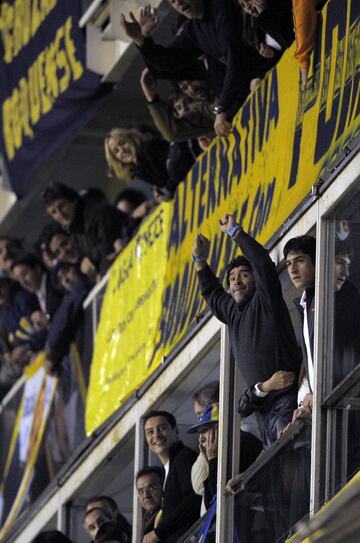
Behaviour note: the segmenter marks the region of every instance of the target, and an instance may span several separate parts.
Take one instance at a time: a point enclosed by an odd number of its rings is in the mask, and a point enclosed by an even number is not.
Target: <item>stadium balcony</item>
[[[202,517],[178,543],[202,542],[230,543],[234,541],[267,543],[311,541],[360,542],[358,506],[360,497],[359,452],[360,359],[352,371],[334,385],[334,356],[337,325],[334,304],[335,239],[341,222],[346,221],[354,254],[349,279],[360,289],[360,175],[357,50],[358,20],[355,0],[345,3],[332,0],[323,8],[321,29],[306,90],[301,94],[293,45],[236,115],[232,134],[226,139],[218,139],[202,154],[171,202],[156,208],[105,276],[84,301],[84,319],[58,380],[44,376],[41,355],[2,401],[0,410],[1,446],[0,542],[29,543],[41,530],[58,528],[78,543],[89,541],[82,527],[83,508],[88,496],[113,495],[121,511],[133,525],[133,543],[141,542],[142,514],[134,487],[134,475],[144,465],[157,463],[144,440],[142,418],[150,409],[164,409],[176,415],[182,441],[197,450],[197,441],[186,433],[194,421],[192,394],[205,383],[220,379],[219,448],[216,515]],[[237,401],[245,386],[231,355],[227,328],[210,315],[200,297],[191,260],[192,239],[198,230],[212,238],[211,265],[222,279],[224,265],[236,252],[218,231],[217,218],[226,211],[236,211],[245,229],[266,245],[276,266],[295,330],[302,333],[292,301],[297,296],[285,268],[282,249],[290,238],[307,233],[316,236],[317,250],[314,338],[314,404],[312,414],[300,419],[241,475],[233,496],[226,491],[226,482],[238,473],[241,418],[237,411]],[[89,52],[113,47],[108,64],[100,66],[100,59],[93,59],[92,69],[113,81],[127,65],[130,48],[112,31],[110,15],[118,17],[117,2],[92,2],[86,9],[81,24],[93,27]],[[255,417],[242,422],[255,429]]]

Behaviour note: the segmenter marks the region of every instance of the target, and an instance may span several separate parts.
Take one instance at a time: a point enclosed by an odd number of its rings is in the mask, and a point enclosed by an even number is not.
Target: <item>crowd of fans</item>
[[[229,135],[233,117],[248,95],[296,38],[302,85],[306,84],[316,27],[317,3],[303,0],[240,0],[236,1],[170,0],[170,6],[180,14],[172,42],[165,47],[154,42],[151,36],[160,23],[156,10],[148,6],[141,9],[139,18],[122,16],[121,25],[144,59],[145,66],[139,79],[154,127],[112,128],[104,139],[108,174],[127,184],[137,177],[153,187],[152,200],[134,188],[123,189],[112,206],[101,191],[92,189],[80,194],[65,184],[55,181],[43,193],[44,208],[51,219],[30,253],[19,240],[0,237],[0,390],[3,397],[37,352],[45,349],[47,373],[60,376],[62,362],[81,322],[82,305],[86,296],[135,233],[142,220],[159,202],[170,200],[199,154],[209,146],[214,137]],[[226,267],[227,289],[223,288],[207,263],[211,242],[199,233],[194,240],[193,255],[202,294],[211,312],[229,327],[232,351],[246,385],[237,407],[243,419],[256,412],[261,434],[256,436],[243,425],[240,434],[240,473],[246,470],[264,449],[268,448],[305,412],[311,412],[314,386],[313,336],[315,269],[315,238],[304,236],[290,240],[285,247],[284,256],[291,281],[302,293],[297,303],[301,318],[300,350],[275,267],[267,251],[238,225],[234,216],[226,215],[219,220],[221,230],[232,238],[244,255],[230,262]],[[198,420],[188,431],[199,435],[199,451],[195,452],[181,442],[175,417],[167,411],[150,411],[143,419],[144,435],[149,449],[158,458],[158,465],[144,467],[136,475],[135,486],[143,514],[143,543],[175,543],[212,504],[217,491],[217,472],[219,405],[219,384],[215,381],[197,391],[194,397],[194,410]],[[338,384],[355,365],[360,353],[359,337],[353,327],[360,317],[360,299],[357,290],[346,281],[352,257],[351,248],[340,240],[336,245],[335,280],[337,318],[348,333],[337,334],[334,358],[334,382]],[[110,496],[96,496],[86,503],[82,525],[93,542],[130,542],[132,528]],[[55,531],[39,534],[32,543],[72,543],[64,534]],[[165,99],[158,95],[158,81],[162,79],[172,82],[173,90]],[[340,309],[350,305],[353,318],[346,320]],[[237,477],[228,482],[228,491],[233,491],[237,483]]]
[[[82,302],[88,291],[106,271],[111,263],[132,237],[144,216],[161,201],[171,199],[179,183],[183,180],[199,154],[208,147],[215,135],[226,136],[231,130],[231,121],[246,97],[294,39],[293,16],[296,24],[295,31],[298,41],[297,56],[301,55],[301,67],[308,66],[316,25],[316,6],[314,2],[250,0],[229,1],[174,0],[169,3],[178,15],[173,41],[166,46],[156,44],[151,37],[160,23],[156,10],[149,6],[142,8],[138,19],[131,13],[129,19],[122,15],[121,25],[128,36],[137,46],[146,66],[139,79],[154,127],[145,126],[113,128],[105,138],[105,153],[109,175],[125,183],[137,178],[151,185],[154,196],[150,199],[136,189],[128,188],[121,193],[114,205],[110,205],[100,190],[92,189],[81,195],[64,183],[54,182],[43,194],[44,207],[54,223],[44,229],[35,247],[29,252],[22,247],[22,241],[3,237],[0,242],[1,298],[0,338],[1,356],[0,385],[2,397],[21,373],[23,368],[37,351],[45,348],[47,357],[46,367],[50,373],[59,373],[62,359],[76,330]],[[170,81],[174,88],[166,99],[159,98],[157,81],[161,79]],[[307,11],[302,4],[309,4]]]

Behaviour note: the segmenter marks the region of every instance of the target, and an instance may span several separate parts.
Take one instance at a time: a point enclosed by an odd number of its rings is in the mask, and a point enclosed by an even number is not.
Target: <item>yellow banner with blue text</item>
[[[224,213],[233,212],[246,231],[264,244],[274,235],[310,192],[312,186],[359,132],[359,40],[359,4],[353,0],[332,0],[323,8],[311,75],[303,93],[299,88],[299,67],[294,57],[295,45],[286,51],[279,63],[248,98],[234,120],[232,134],[226,138],[216,138],[209,149],[200,156],[184,182],[180,184],[173,202],[163,205],[143,226],[141,232],[146,231],[161,211],[163,215],[161,244],[155,254],[156,265],[150,252],[134,270],[137,239],[133,240],[113,266],[97,334],[87,409],[87,432],[91,433],[145,380],[186,333],[203,307],[198,290],[196,273],[191,258],[193,238],[199,231],[211,239],[210,265],[220,277],[226,262],[235,255],[236,247],[218,228],[218,219]],[[137,304],[136,319],[127,318],[138,298],[160,274],[164,274],[160,288],[154,288],[140,308]],[[127,282],[126,287],[113,288],[120,270]]]
[[[153,360],[154,345],[158,342],[162,310],[162,296],[165,284],[165,274],[167,262],[167,248],[169,240],[169,225],[171,221],[171,206],[164,204],[157,208],[150,218],[140,229],[134,239],[119,256],[111,269],[101,314],[101,318],[96,337],[92,362],[86,414],[86,431],[92,431],[119,407],[124,400],[140,386],[161,360]]]

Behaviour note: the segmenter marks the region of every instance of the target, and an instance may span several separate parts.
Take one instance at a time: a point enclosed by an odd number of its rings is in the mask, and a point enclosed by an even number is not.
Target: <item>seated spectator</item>
[[[105,153],[110,175],[127,183],[136,177],[158,189],[165,199],[171,198],[177,185],[182,181],[194,163],[194,159],[186,145],[175,144],[171,145],[161,138],[145,135],[136,129],[113,128],[105,138]]]
[[[115,244],[120,244],[123,248],[127,243],[138,222],[128,217],[123,213],[107,203],[102,191],[92,189],[82,196],[66,185],[56,182],[49,186],[43,194],[43,200],[48,214],[62,226],[68,230],[78,249],[82,258],[81,265],[82,272],[95,277],[99,270],[108,267],[107,259],[113,259],[116,255]]]
[[[117,521],[108,521],[100,525],[95,538],[95,543],[125,543],[130,542],[130,540],[125,532],[121,523]]]
[[[157,466],[151,466],[142,469],[137,473],[135,482],[138,498],[144,513],[143,518],[143,535],[147,534],[157,527],[161,517],[161,513],[159,514],[161,508],[162,492],[165,472],[164,474],[164,469]]]
[[[110,514],[99,507],[94,507],[86,510],[83,520],[83,527],[90,537],[92,541],[95,541],[98,532],[100,528],[104,523],[115,520]]]
[[[46,371],[50,374],[58,374],[61,370],[61,365],[63,357],[68,353],[71,343],[75,336],[80,326],[83,313],[83,302],[89,291],[91,286],[86,277],[82,274],[77,266],[69,264],[58,265],[57,272],[58,277],[66,293],[63,298],[61,303],[52,318],[47,337],[45,348],[46,358],[45,365]]]
[[[209,474],[209,466],[207,458],[202,448],[202,445],[199,439],[199,446],[200,452],[195,462],[192,467],[191,474],[191,480],[194,491],[199,495],[203,497],[201,505],[201,517],[206,511],[206,507],[204,497],[205,492],[204,483],[208,478]],[[208,406],[219,402],[219,382],[216,381],[206,384],[193,394],[193,405],[196,416],[200,419]]]
[[[124,516],[121,514],[115,501],[112,497],[104,495],[99,496],[94,496],[88,499],[85,506],[86,513],[93,509],[101,509],[110,520],[116,520],[122,525],[125,532],[130,542],[132,530],[131,526]]]
[[[60,304],[62,297],[60,292],[54,286],[51,274],[45,268],[40,260],[34,255],[30,254],[26,254],[13,262],[12,267],[12,273],[15,280],[26,290],[36,296],[41,310],[51,318]]]
[[[242,22],[241,13],[236,7],[231,0],[187,0],[171,2],[171,6],[179,13],[188,19],[181,32],[169,46],[165,47],[155,44],[150,37],[152,33],[159,23],[156,11],[149,6],[141,9],[139,22],[131,13],[132,20],[128,22],[123,15],[121,23],[128,37],[137,45],[146,62],[160,70],[171,72],[175,66],[180,69],[185,68],[191,60],[196,60],[201,56],[205,54],[209,69],[209,77],[214,93],[219,99],[219,103],[214,109],[215,115],[214,130],[220,137],[229,133],[231,129],[231,120],[248,95],[251,80],[255,77],[262,77],[270,67],[268,60],[263,58],[254,50],[245,47],[239,34]]]
[[[146,441],[150,450],[157,455],[165,471],[165,477],[163,491],[163,499],[162,514],[159,525],[150,532],[144,535],[143,543],[153,543],[159,541],[163,543],[175,543],[199,517],[200,505],[200,499],[193,491],[191,483],[191,468],[196,458],[196,452],[183,445],[179,438],[176,421],[173,415],[165,411],[150,411],[144,418],[144,430]]]
[[[0,237],[0,272],[4,272],[5,276],[7,275],[11,276],[11,268],[14,261],[17,258],[23,253],[23,248],[22,244],[20,240],[10,238],[5,236],[6,237]]]
[[[207,263],[210,250],[210,241],[199,233],[194,240],[193,255],[202,293],[213,314],[224,323],[228,324],[232,351],[245,382],[248,387],[254,386],[267,380],[277,371],[281,370],[291,373],[291,383],[286,389],[270,392],[264,400],[262,412],[262,416],[266,430],[265,443],[267,447],[277,439],[277,434],[290,422],[296,401],[297,392],[296,379],[299,371],[300,359],[296,340],[289,313],[282,295],[281,285],[275,267],[267,251],[253,238],[244,232],[240,225],[236,224],[233,215],[226,215],[219,220],[221,230],[231,236],[244,254],[230,262],[226,269],[228,292],[222,287]]]
[[[65,535],[61,532],[57,530],[50,530],[52,531],[48,531],[42,532],[32,540],[32,543],[72,543],[72,541]]]
[[[290,46],[294,40],[292,8],[291,0],[280,1],[276,0],[237,0],[243,12],[243,27],[242,35],[244,43],[255,48],[263,58],[273,59],[274,64],[277,62],[284,50]]]
[[[217,494],[217,468],[218,446],[218,423],[219,419],[218,402],[207,406],[201,417],[199,417],[198,422],[189,429],[187,433],[199,433],[199,443],[201,452],[208,464],[208,475],[207,479],[203,481],[204,491],[204,499],[205,507],[209,508],[212,498]],[[239,473],[243,472],[254,462],[262,450],[262,444],[255,436],[248,432],[241,430],[240,445],[240,460]]]
[[[40,309],[36,297],[23,289],[16,283],[10,279],[0,278],[0,317],[2,321],[6,335],[1,340],[2,351],[10,356],[14,348],[21,347],[23,352],[28,354],[28,360],[34,352],[41,350],[45,342],[45,335],[34,330],[31,321],[32,314]]]
[[[47,239],[47,247],[49,252],[53,259],[55,259],[58,261],[67,263],[72,264],[76,264],[80,262],[80,253],[74,241],[68,233],[64,230],[60,228],[55,228],[49,235]]]
[[[153,200],[147,200],[145,194],[138,190],[130,188],[126,188],[121,191],[118,195],[116,199],[114,204],[116,208],[125,213],[133,218],[137,219],[141,219],[145,217],[157,203]]]
[[[167,141],[172,142],[184,141],[201,136],[215,136],[213,128],[215,115],[213,111],[215,103],[213,98],[211,102],[206,98],[195,98],[195,96],[207,96],[202,86],[196,84],[204,82],[194,82],[182,81],[178,82],[179,90],[172,93],[166,101],[161,99],[158,95],[157,88],[157,81],[152,75],[149,69],[145,68],[142,73],[140,81],[143,92],[151,115],[154,123],[158,130]],[[182,89],[182,85],[187,90],[187,94]]]

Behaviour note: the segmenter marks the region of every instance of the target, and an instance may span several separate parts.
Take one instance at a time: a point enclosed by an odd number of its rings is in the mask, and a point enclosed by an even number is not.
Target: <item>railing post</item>
[[[223,324],[221,328],[220,351],[220,395],[219,399],[220,409],[219,415],[218,448],[217,507],[216,538],[216,543],[232,542],[231,536],[233,524],[230,518],[227,510],[224,493],[227,481],[228,469],[227,469],[229,434],[229,420],[232,409],[230,405],[229,398],[233,395],[230,393],[231,387],[231,356],[229,336],[227,327]]]
[[[137,411],[136,419],[135,432],[134,470],[134,486],[135,484],[135,479],[136,473],[144,466],[144,435],[142,423],[142,420]],[[135,488],[133,495],[133,513],[132,528],[133,526],[132,535],[132,543],[141,543],[142,539],[142,509],[138,500],[136,490]]]

